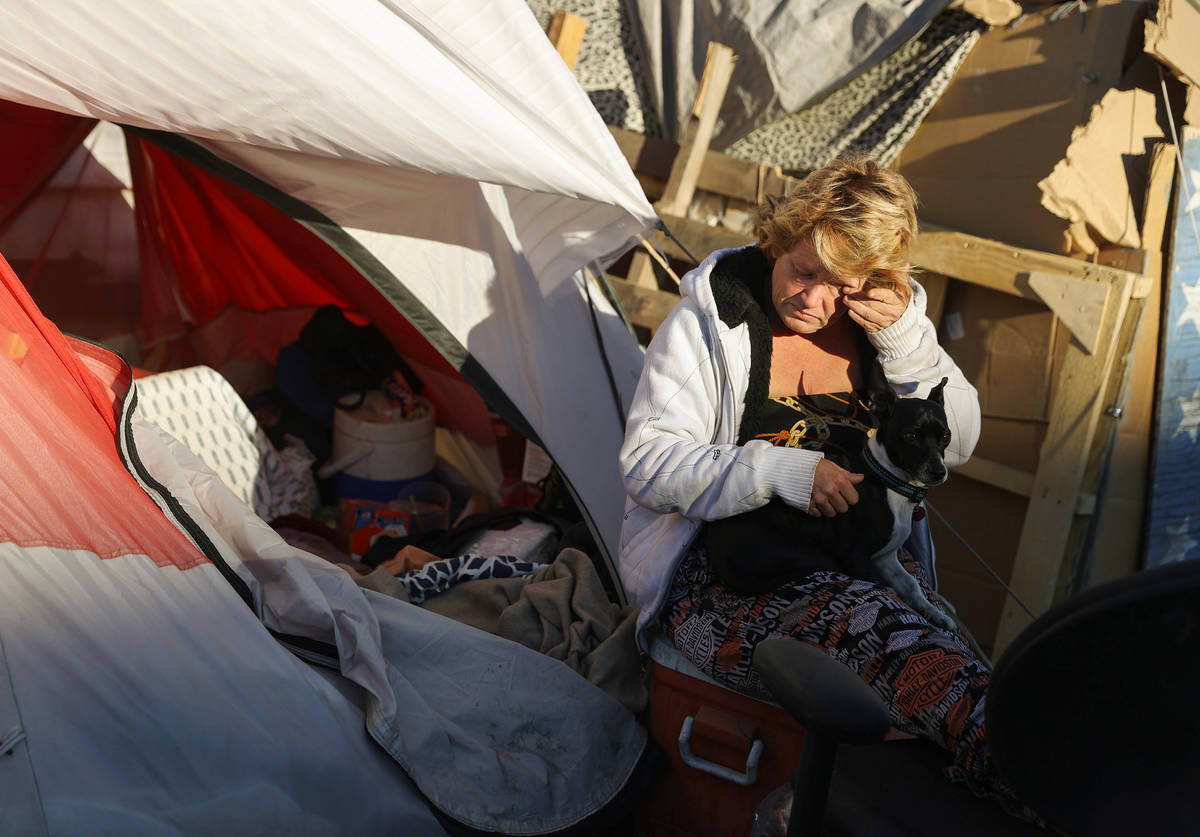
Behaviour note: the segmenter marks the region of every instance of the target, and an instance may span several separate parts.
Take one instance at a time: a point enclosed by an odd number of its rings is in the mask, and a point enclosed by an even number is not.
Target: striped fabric
[[[271,443],[242,399],[225,378],[209,367],[198,366],[149,376],[137,381],[138,407],[143,415],[193,452],[241,499],[267,521],[291,513],[311,514],[317,502],[315,482],[309,469],[312,457],[305,450],[288,448],[282,456]]]

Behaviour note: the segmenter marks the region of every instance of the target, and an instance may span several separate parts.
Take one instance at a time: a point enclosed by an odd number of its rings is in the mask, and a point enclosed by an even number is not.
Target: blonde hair
[[[759,245],[772,263],[807,239],[811,239],[823,267],[837,276],[864,278],[864,288],[888,287],[898,292],[906,301],[912,296],[909,281],[908,249],[917,231],[916,196],[904,176],[881,166],[866,156],[855,154],[839,158],[808,175],[790,195],[782,198],[768,198],[757,210],[753,225]]]

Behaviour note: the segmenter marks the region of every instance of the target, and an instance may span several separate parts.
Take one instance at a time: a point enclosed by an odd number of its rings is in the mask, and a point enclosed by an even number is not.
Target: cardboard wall
[[[939,592],[950,601],[969,630],[986,650],[990,652],[1006,597],[1005,591],[959,540],[955,532],[1006,581],[1010,575],[1020,536],[1020,525],[1013,526],[1013,521],[1022,521],[1028,503],[1025,498],[958,475],[952,475],[950,481],[930,493],[928,502],[953,528],[953,533],[935,514],[931,514],[931,532],[936,545]]]
[[[1043,421],[1047,418],[1053,368],[1053,349],[1059,324],[1044,304],[961,282],[950,282],[947,291],[941,331],[944,344],[966,376],[979,389],[981,410],[984,416]]]

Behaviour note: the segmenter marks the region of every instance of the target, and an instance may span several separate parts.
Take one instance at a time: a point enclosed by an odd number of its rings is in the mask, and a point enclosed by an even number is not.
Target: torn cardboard
[[[1156,119],[1156,96],[1148,91],[1135,88],[1127,90],[1110,89],[1093,108],[1087,123],[1074,129],[1065,157],[1056,164],[1050,175],[1037,184],[1042,193],[1041,204],[1054,214],[1069,221],[1073,248],[1088,254],[1096,252],[1099,247],[1086,230],[1094,230],[1097,236],[1116,246],[1137,248],[1141,245],[1131,187],[1137,167],[1145,168],[1145,155],[1164,135]]]
[[[1145,51],[1166,65],[1179,79],[1192,86],[1200,85],[1200,32],[1200,8],[1187,0],[1159,0],[1155,20],[1145,22]]]
[[[1005,25],[1017,19],[1022,13],[1022,6],[1014,0],[952,0],[947,7],[951,9],[960,9],[965,12],[972,15],[991,26],[1000,26]]]
[[[1193,86],[1189,85],[1187,89],[1187,97],[1185,110],[1183,120],[1186,124],[1193,125],[1200,125],[1200,87]]]
[[[1018,246],[1058,253],[1063,251],[1063,233],[1069,224],[1043,208],[1037,185],[1064,155],[1073,129],[1086,121],[1090,108],[1109,89],[1121,82],[1128,43],[1141,44],[1144,7],[1139,3],[1088,2],[1084,26],[1077,11],[1055,21],[1048,19],[1054,7],[1032,10],[1012,27],[998,27],[984,32],[950,84],[901,153],[897,166],[910,179],[920,198],[922,220]]]

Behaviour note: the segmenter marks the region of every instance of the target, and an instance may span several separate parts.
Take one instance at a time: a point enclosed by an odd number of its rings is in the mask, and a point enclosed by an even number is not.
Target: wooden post
[[[722,44],[710,43],[694,104],[677,153],[661,199],[654,206],[659,215],[676,215],[686,217],[708,150],[730,79],[733,74],[734,51]],[[652,261],[648,253],[636,252],[629,268],[629,281],[642,288],[657,288]],[[704,259],[705,253],[696,257]]]
[[[1123,411],[1109,465],[1108,488],[1099,511],[1101,527],[1092,556],[1092,583],[1098,583],[1126,576],[1139,568],[1143,549],[1143,529],[1146,515],[1161,315],[1163,245],[1173,189],[1177,152],[1172,144],[1160,143],[1153,152],[1144,205],[1141,233],[1143,250],[1101,251],[1101,261],[1108,265],[1143,272],[1152,280],[1131,354],[1125,397],[1117,403]]]
[[[643,249],[639,248],[633,253],[627,277],[627,281],[637,287],[647,289],[657,289],[658,285],[653,266],[653,259]]]
[[[660,214],[686,216],[715,127],[719,112],[733,72],[735,58],[731,48],[714,42],[709,44],[705,65],[696,98],[684,132],[679,151],[673,163],[666,189],[657,206]]]

